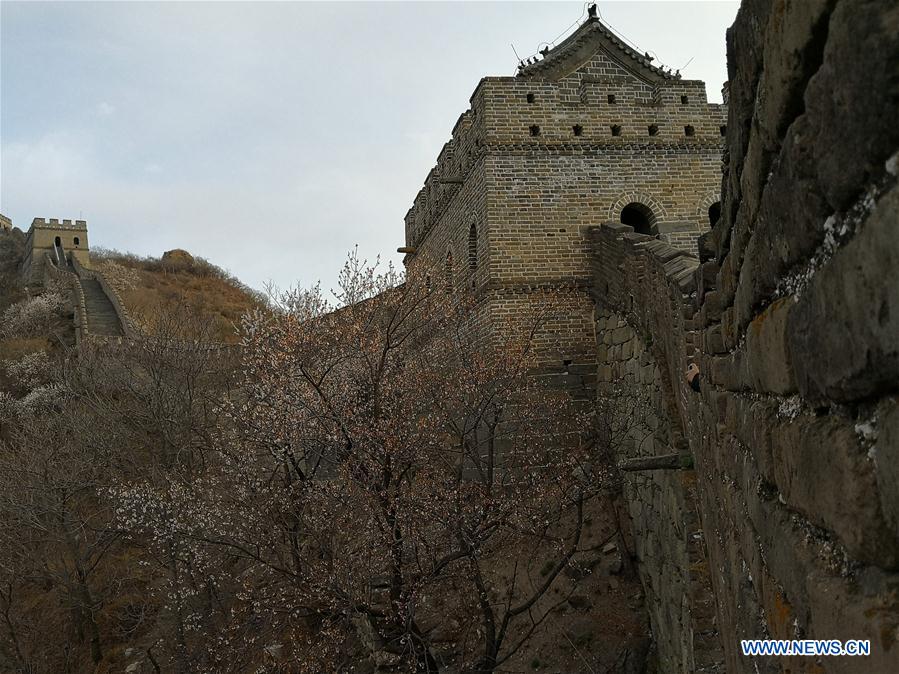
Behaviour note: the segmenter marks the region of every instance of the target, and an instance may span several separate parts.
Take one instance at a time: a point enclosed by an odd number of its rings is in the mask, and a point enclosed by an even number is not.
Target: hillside
[[[222,269],[202,258],[178,249],[166,252],[159,258],[138,256],[134,254],[96,248],[91,254],[93,266],[102,271],[119,292],[132,318],[150,332],[157,317],[170,313],[177,307],[186,307],[209,320],[210,339],[233,344],[238,339],[236,329],[245,311],[265,305],[265,298]]]

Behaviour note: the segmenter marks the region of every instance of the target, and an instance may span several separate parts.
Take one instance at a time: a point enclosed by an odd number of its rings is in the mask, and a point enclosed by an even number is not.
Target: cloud
[[[113,115],[116,111],[116,107],[113,105],[105,101],[101,101],[97,106],[97,114],[100,116],[108,116]]]
[[[556,34],[584,10],[581,2],[524,4],[512,10],[500,3],[365,3],[332,5],[321,3],[9,3],[3,26],[4,83],[1,193],[5,213],[24,223],[34,217],[87,218],[93,243],[151,256],[179,246],[225,267],[256,288],[271,279],[284,286],[321,280],[324,288],[333,286],[345,253],[357,243],[362,255],[398,260],[395,249],[403,244],[404,216],[481,76],[513,73],[515,64],[507,39],[534,45]],[[668,18],[684,15],[684,8],[653,5],[654,22],[644,20],[649,3],[610,3],[605,11],[616,27],[637,31],[634,39],[681,65],[717,35],[721,54],[712,59],[723,74],[723,31],[737,10],[710,5],[682,31],[667,31]],[[96,102],[82,109],[43,102],[76,99]],[[691,76],[704,77],[699,57],[691,65]],[[37,42],[55,44],[54,50],[28,51]],[[712,71],[705,77],[716,91],[721,76]],[[28,52],[28,60],[9,56]]]

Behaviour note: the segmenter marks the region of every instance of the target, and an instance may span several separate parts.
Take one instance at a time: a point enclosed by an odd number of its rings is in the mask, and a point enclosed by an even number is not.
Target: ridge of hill
[[[216,341],[234,343],[238,341],[237,329],[242,315],[247,311],[266,306],[267,302],[263,294],[247,286],[230,273],[206,260],[180,249],[165,252],[161,257],[147,257],[106,249],[92,249],[92,266],[98,269],[117,290],[133,319],[142,327],[151,331],[155,317],[172,311],[177,307],[186,307],[210,321],[209,336]]]

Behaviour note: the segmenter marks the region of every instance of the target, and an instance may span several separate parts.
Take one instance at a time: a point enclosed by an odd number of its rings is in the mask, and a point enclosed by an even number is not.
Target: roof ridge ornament
[[[533,77],[554,79],[569,73],[567,65],[576,65],[575,61],[583,58],[590,44],[602,49],[601,42],[605,42],[605,52],[614,51],[610,56],[626,69],[649,84],[657,84],[666,80],[680,79],[680,74],[673,71],[662,64],[654,65],[657,60],[649,51],[641,50],[629,44],[615,31],[601,21],[596,2],[587,5],[588,17],[578,28],[563,41],[548,48],[540,49],[537,55],[520,59],[517,73],[518,77]],[[638,67],[630,67],[631,62]]]

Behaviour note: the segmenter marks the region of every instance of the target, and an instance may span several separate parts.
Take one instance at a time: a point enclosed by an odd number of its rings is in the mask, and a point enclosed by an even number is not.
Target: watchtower
[[[70,265],[73,257],[83,264],[89,265],[89,249],[86,220],[66,220],[35,218],[28,231],[25,246],[25,255],[22,266],[22,275],[26,284],[39,283],[43,280],[43,266],[47,253],[53,263],[66,267]]]
[[[435,272],[454,291],[474,292],[486,315],[484,325],[497,325],[522,311],[531,293],[544,288],[568,288],[573,309],[564,329],[546,335],[539,349],[548,367],[564,375],[595,370],[593,307],[587,291],[591,276],[588,228],[610,221],[630,224],[637,232],[660,238],[695,253],[697,236],[708,230],[717,213],[726,106],[708,103],[704,83],[655,66],[651,56],[639,53],[592,14],[573,34],[554,48],[523,62],[516,77],[484,77],[470,98],[471,106],[459,119],[405,219],[405,264],[411,267],[419,263],[440,266]]]

